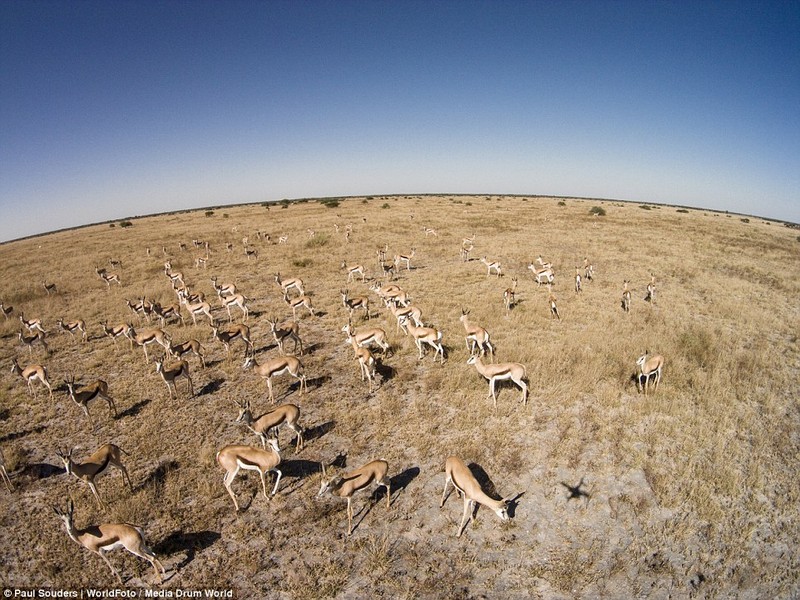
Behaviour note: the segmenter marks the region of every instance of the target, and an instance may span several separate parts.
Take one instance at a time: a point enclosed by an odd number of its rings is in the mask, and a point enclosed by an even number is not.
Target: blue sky
[[[800,222],[800,2],[445,2],[198,2],[52,2],[3,0],[0,13],[0,241],[79,224],[193,207],[302,197],[402,193],[502,193],[589,196],[696,206]]]

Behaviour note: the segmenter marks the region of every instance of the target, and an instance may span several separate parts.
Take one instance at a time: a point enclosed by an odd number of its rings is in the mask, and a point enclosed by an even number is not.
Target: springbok
[[[243,365],[243,369],[253,368],[254,372],[258,375],[266,379],[269,393],[270,402],[274,404],[275,402],[271,377],[287,373],[298,379],[300,383],[300,395],[307,391],[307,383],[302,364],[296,357],[290,356],[279,357],[268,360],[261,364],[257,362],[255,356],[247,356]]]
[[[141,528],[125,523],[105,524],[79,529],[75,528],[73,517],[74,509],[73,500],[69,499],[65,510],[54,507],[54,511],[64,522],[68,535],[76,542],[102,558],[122,586],[123,582],[119,573],[112,565],[105,555],[106,552],[117,549],[124,548],[133,554],[147,560],[153,567],[159,582],[162,582],[165,571],[163,566],[152,551],[147,547]]]
[[[664,358],[660,355],[649,356],[647,350],[645,354],[639,357],[636,362],[638,367],[637,384],[637,388],[641,393],[641,381],[644,377],[644,391],[647,397],[648,385],[651,375],[655,375],[655,386],[654,391],[657,391],[660,381],[664,364]]]
[[[461,522],[457,531],[456,537],[460,537],[468,524],[474,520],[474,509],[476,503],[481,504],[493,511],[503,521],[509,521],[508,508],[511,498],[505,498],[501,500],[494,500],[484,493],[479,483],[463,460],[456,456],[451,456],[446,459],[445,469],[446,479],[440,506],[442,508],[447,498],[448,487],[451,483],[457,492],[464,500],[464,509]]]
[[[527,403],[528,387],[524,380],[526,376],[526,369],[524,365],[517,363],[512,363],[484,364],[480,355],[473,355],[468,359],[467,364],[475,365],[477,371],[489,381],[490,387],[490,392],[489,397],[493,398],[495,408],[497,405],[495,387],[496,381],[509,380],[513,381],[522,391],[522,401],[525,406]]]
[[[253,417],[249,399],[244,402],[234,401],[240,410],[235,422],[243,423],[255,434],[259,437],[262,447],[266,448],[268,438],[273,437],[278,440],[277,428],[283,423],[296,434],[296,452],[302,451],[304,444],[304,428],[299,424],[300,410],[295,404],[286,404],[280,405],[258,417]],[[270,435],[275,428],[275,436]]]
[[[270,449],[263,449],[239,445],[231,445],[223,447],[216,455],[217,462],[225,471],[223,482],[224,486],[233,500],[236,512],[240,511],[239,506],[231,487],[233,481],[240,470],[253,470],[259,473],[261,480],[264,497],[268,499],[276,493],[282,474],[277,468],[281,461],[277,440],[271,437],[268,441]],[[267,494],[265,476],[267,472],[276,472],[276,483],[269,497]]]
[[[388,477],[388,463],[384,460],[374,460],[355,470],[340,476],[329,477],[324,466],[321,462],[322,476],[321,486],[317,496],[321,497],[328,493],[335,497],[347,498],[348,531],[347,536],[351,535],[353,529],[352,520],[353,516],[352,505],[352,497],[355,492],[366,488],[374,482],[378,486],[386,487],[387,492],[386,496],[387,508],[390,508],[391,494],[391,481]]]

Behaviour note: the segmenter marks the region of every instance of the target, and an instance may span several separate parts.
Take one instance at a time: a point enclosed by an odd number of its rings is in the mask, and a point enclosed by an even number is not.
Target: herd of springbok
[[[173,269],[173,259],[164,246],[163,284],[175,294],[175,302],[166,306],[144,297],[124,300],[134,320],[111,325],[101,321],[100,335],[90,341],[84,319],[54,319],[55,330],[80,336],[80,343],[101,343],[107,336],[116,345],[119,338],[127,339],[131,351],[141,346],[146,364],[152,360],[147,348],[155,349],[153,376],[162,378],[170,399],[180,397],[179,379],[185,380],[186,393],[192,398],[194,387],[188,355],[193,355],[205,370],[208,351],[196,337],[177,342],[167,327],[185,324],[186,312],[197,326],[197,319],[208,320],[208,341],[221,344],[229,361],[235,346],[244,346],[243,368],[266,380],[270,403],[275,404],[273,379],[285,374],[297,380],[299,397],[308,392],[308,380],[303,364],[304,346],[297,311],[305,309],[312,320],[316,313],[304,280],[274,272],[274,282],[291,318],[272,315],[265,320],[278,351],[275,356],[257,358],[250,325],[250,300],[235,282],[209,278],[217,299],[211,301],[196,287],[190,287],[183,272]],[[341,307],[336,307],[346,324],[341,328],[347,350],[352,349],[362,383],[366,382],[370,394],[380,387],[378,366],[395,355],[386,330],[376,325],[353,325],[358,317],[371,323],[382,315],[371,311],[378,304],[387,320],[396,320],[395,334],[411,338],[421,362],[431,350],[433,363],[447,361],[443,331],[427,322],[410,294],[394,281],[402,273],[412,278],[417,250],[391,255],[387,244],[377,250],[377,266],[368,269],[361,263],[342,262]],[[236,402],[237,422],[245,425],[259,439],[260,445],[232,444],[220,448],[215,459],[224,472],[223,483],[237,512],[241,509],[231,485],[240,470],[258,471],[264,498],[276,495],[282,477],[278,429],[283,425],[296,435],[295,453],[306,447],[299,404],[283,403],[260,415],[253,415],[249,399]],[[150,562],[159,581],[166,571],[154,553],[146,546],[142,529],[125,523],[109,523],[77,530],[73,522],[74,505],[71,499],[65,507],[54,507],[71,538],[101,557],[121,584],[121,577],[104,553],[121,547]],[[522,406],[528,404],[527,366],[516,362],[495,362],[495,347],[488,329],[470,320],[468,308],[462,308],[460,320],[464,328],[468,362],[488,382],[489,394],[497,408],[497,382],[510,381],[520,389]],[[319,494],[347,499],[348,537],[353,531],[352,495],[373,485],[386,488],[386,506],[391,508],[392,486],[387,460],[375,459],[352,471],[334,475],[322,461]],[[502,521],[508,520],[512,498],[494,499],[486,494],[468,465],[457,455],[445,459],[445,484],[440,506],[444,506],[451,485],[464,500],[463,516],[455,534],[460,537],[480,504],[495,512]],[[111,466],[118,469],[130,489],[134,489],[122,458],[126,452],[111,442],[79,461],[72,456],[74,448],[57,451],[66,471],[88,487],[101,510],[106,507],[94,480]],[[63,376],[65,394],[81,409],[93,430],[98,426],[88,407],[96,399],[104,400],[114,417],[118,412],[107,381],[98,379],[78,385],[72,372]],[[32,357],[35,345],[41,346],[46,358],[52,354],[46,340],[49,334],[41,318],[27,318],[22,310],[16,310],[21,326],[18,337]],[[25,382],[29,395],[36,399],[38,386],[46,387],[51,398],[54,391],[47,366],[36,362],[23,367],[13,357],[11,371]],[[557,270],[540,255],[527,266],[537,287],[545,285],[551,318],[561,320],[553,290]],[[637,388],[647,396],[651,379],[656,390],[662,377],[664,358],[647,352],[635,361]],[[575,266],[574,291],[579,295],[595,277],[594,266],[586,257],[582,268]],[[506,318],[514,312],[521,274],[516,274],[501,295]],[[194,259],[194,270],[206,269],[217,260],[208,243],[193,239],[194,248],[205,251]],[[112,293],[112,283],[124,290],[122,277],[96,265],[95,273]],[[486,268],[486,277],[504,277],[502,263],[483,256],[479,260]],[[467,264],[477,242],[474,234],[461,240],[460,257]],[[628,280],[622,282],[621,307],[626,314],[632,307]],[[9,492],[14,489],[0,448],[0,473]],[[242,240],[247,260],[259,258],[247,235]],[[350,294],[349,284],[367,285],[370,272],[375,275],[362,295]],[[655,275],[651,275],[645,301],[655,302]],[[47,296],[60,294],[55,283],[42,282]],[[0,303],[1,312],[7,321],[15,309]],[[266,477],[273,472],[276,480],[268,495]],[[272,244],[270,236],[257,231],[254,238]],[[434,228],[423,228],[424,236],[440,236]],[[349,242],[352,225],[344,229],[345,242]],[[277,244],[288,244],[288,235],[279,236]],[[108,265],[121,268],[123,262],[111,259]],[[154,259],[148,247],[145,261]],[[371,305],[369,291],[378,297]],[[233,243],[227,243],[226,250],[232,253]]]

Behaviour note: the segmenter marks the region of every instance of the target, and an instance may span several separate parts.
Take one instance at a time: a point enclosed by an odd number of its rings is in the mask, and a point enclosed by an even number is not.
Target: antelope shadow
[[[200,396],[211,394],[218,391],[221,387],[225,380],[221,378],[215,378],[210,381],[203,386],[195,395]]]
[[[117,414],[113,419],[118,420],[128,417],[135,416],[139,414],[145,406],[146,406],[153,401],[148,398],[141,400],[123,411]]]
[[[197,552],[206,550],[221,538],[221,534],[217,532],[205,530],[203,531],[191,532],[177,531],[172,533],[153,547],[153,551],[160,556],[167,556],[182,551],[186,553],[186,558],[174,566],[176,571],[193,561]]]

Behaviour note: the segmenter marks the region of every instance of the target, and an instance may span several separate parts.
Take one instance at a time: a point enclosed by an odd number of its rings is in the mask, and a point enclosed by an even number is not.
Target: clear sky
[[[600,197],[698,206],[800,222],[800,2],[720,1],[395,2],[379,1],[71,1],[1,0],[0,21],[0,241],[79,224],[193,207],[302,197],[402,193],[511,193]]]

